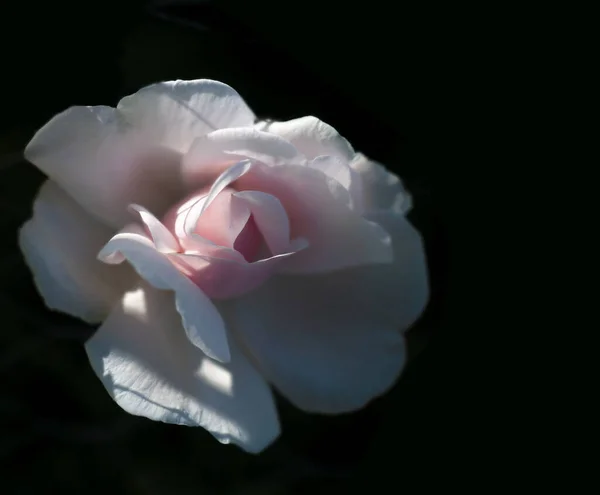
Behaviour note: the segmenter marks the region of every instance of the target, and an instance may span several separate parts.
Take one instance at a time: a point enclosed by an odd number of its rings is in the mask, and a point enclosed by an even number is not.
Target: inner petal
[[[189,238],[189,234],[195,234],[209,243],[218,250],[223,247],[232,254],[234,253],[249,262],[257,261],[263,257],[269,257],[272,253],[262,251],[265,242],[259,226],[247,204],[234,196],[236,190],[228,187],[218,194],[204,211],[198,214],[196,210],[201,209],[210,187],[205,187],[189,196],[175,206],[165,217],[163,222],[167,229],[177,237],[185,251],[201,252],[206,255],[214,255],[214,250],[206,253],[206,245],[200,245]]]
[[[218,245],[233,248],[235,241],[245,226],[249,219],[250,215],[250,211],[232,207],[231,195],[235,190],[228,188],[222,191],[200,215],[193,230],[198,235],[213,242]]]
[[[243,255],[247,262],[253,262],[257,260],[263,244],[263,238],[252,214],[250,216],[246,224],[238,236],[234,243],[234,249]]]

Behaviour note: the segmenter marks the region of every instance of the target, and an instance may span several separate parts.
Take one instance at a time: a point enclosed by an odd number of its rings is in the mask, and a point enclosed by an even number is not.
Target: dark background
[[[2,53],[0,136],[0,205],[1,209],[0,286],[0,492],[9,495],[41,493],[120,493],[149,495],[323,493],[339,491],[418,492],[433,481],[454,489],[477,483],[472,472],[487,461],[487,449],[480,450],[493,429],[470,363],[478,344],[464,333],[472,318],[465,308],[466,282],[457,267],[462,233],[458,203],[464,190],[465,160],[458,149],[463,140],[461,107],[465,92],[460,61],[461,32],[451,20],[461,15],[454,7],[451,13],[438,6],[413,7],[372,0],[366,3],[238,1],[198,2],[193,7],[157,7],[143,1],[109,2],[67,4],[63,2],[5,4],[0,8]],[[16,230],[27,218],[42,175],[19,156],[34,131],[56,113],[71,105],[115,105],[121,97],[158,80],[212,78],[229,83],[243,96],[257,115],[282,120],[312,114],[333,125],[359,150],[399,174],[413,194],[415,207],[410,217],[425,237],[431,273],[432,297],[428,310],[409,336],[410,364],[394,390],[359,413],[330,418],[302,413],[280,400],[283,437],[260,456],[246,455],[235,447],[220,445],[205,431],[166,425],[127,415],[110,399],[88,365],[81,343],[94,331],[73,320],[47,311],[36,292],[16,246]]]

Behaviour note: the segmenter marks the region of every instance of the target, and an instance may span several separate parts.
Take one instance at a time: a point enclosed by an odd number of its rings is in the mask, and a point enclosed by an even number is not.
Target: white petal
[[[372,399],[386,392],[398,378],[405,361],[405,348],[402,334],[421,314],[428,299],[428,283],[422,242],[418,233],[401,214],[378,219],[394,235],[395,259],[391,265],[361,267],[319,276],[275,277],[255,291],[236,300],[221,303],[228,322],[253,357],[263,375],[286,397],[299,408],[311,412],[340,413],[359,409]]]
[[[171,232],[151,213],[143,207],[139,205],[131,204],[130,209],[139,215],[140,220],[147,228],[157,249],[162,252],[179,252],[180,248],[179,244]]]
[[[36,286],[49,308],[63,312],[82,319],[90,323],[98,323],[105,318],[126,289],[132,286],[137,278],[128,267],[107,266],[96,259],[97,252],[111,236],[113,232],[88,214],[52,181],[45,181],[34,203],[34,210],[32,218],[24,224],[19,234],[19,244],[28,265],[33,273]]]
[[[175,291],[176,297],[176,308],[180,315],[187,335],[190,341],[212,358],[224,362],[229,362],[230,354],[224,323],[218,311],[208,297],[171,263],[166,255],[158,251],[152,241],[140,232],[134,232],[132,227],[130,232],[122,232],[113,237],[101,251],[98,258],[108,263],[120,263],[126,258],[141,277],[154,287],[158,289]]]
[[[25,157],[56,182],[72,197],[90,213],[115,229],[121,229],[129,220],[128,205],[132,203],[143,204],[156,214],[160,214],[181,196],[180,169],[180,154],[165,149],[148,146],[137,139],[133,133],[124,129],[122,120],[117,111],[109,107],[98,106],[94,107],[73,107],[57,115],[36,133],[26,148]]]
[[[233,342],[231,342],[231,362],[226,365],[210,360],[184,338],[171,293],[145,287],[127,293],[120,304],[85,346],[92,366],[110,395],[126,412],[158,421],[182,425],[203,427],[223,443],[234,443],[250,453],[258,453],[267,447],[280,433],[277,413],[269,387]]]
[[[145,87],[135,94],[121,100],[118,108],[132,125],[145,131],[150,139],[181,152],[186,152],[195,139],[215,130],[222,128],[252,126],[255,119],[254,114],[236,91],[226,84],[206,79],[186,81],[178,80],[158,83]]]
[[[304,158],[292,144],[280,137],[269,133],[246,127],[247,128],[234,128],[217,130],[195,140],[189,151],[184,155],[182,169],[185,184],[188,190],[212,180],[228,166],[241,159],[248,158],[272,166],[284,164],[298,164],[303,162]]]
[[[361,177],[363,188],[364,207],[366,211],[391,210],[397,213],[406,214],[412,207],[412,199],[410,194],[405,189],[400,178],[386,169],[384,166],[358,153],[349,166]]]
[[[335,180],[345,188],[349,192],[350,202],[350,207],[356,211],[362,213],[364,209],[363,192],[363,187],[362,180],[359,174],[350,167],[346,161],[338,157],[330,155],[322,155],[308,162],[307,166],[321,171],[331,178]]]
[[[287,273],[321,273],[364,264],[391,262],[392,252],[389,234],[377,224],[364,219],[362,215],[348,207],[349,199],[348,191],[337,182],[327,177],[322,171],[307,166],[287,165],[275,167],[267,167],[261,164],[254,164],[250,171],[237,181],[235,187],[241,191],[259,191],[276,197],[284,207],[290,220],[292,238],[303,237],[309,242],[309,248],[288,259],[281,268]]]
[[[313,116],[308,116],[283,122],[259,123],[256,127],[261,130],[275,134],[282,137],[290,142],[302,153],[309,159],[313,159],[321,155],[333,155],[346,160],[352,159],[354,155],[354,151],[348,141],[344,138],[331,126]]]

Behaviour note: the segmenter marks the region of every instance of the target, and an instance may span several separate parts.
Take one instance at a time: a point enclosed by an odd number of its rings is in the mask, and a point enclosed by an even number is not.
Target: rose
[[[403,332],[419,317],[429,296],[422,239],[405,217],[411,201],[398,178],[354,150],[332,127],[311,116],[284,122],[257,122],[253,112],[231,87],[213,80],[156,83],[122,100],[117,107],[73,107],[54,117],[34,135],[25,152],[26,157],[48,176],[35,201],[32,218],[20,229],[20,245],[47,306],[101,326],[85,346],[93,368],[114,400],[129,413],[164,422],[204,427],[223,443],[234,442],[249,452],[260,452],[279,435],[279,422],[268,382],[302,410],[333,414],[357,410],[394,384],[405,362]]]

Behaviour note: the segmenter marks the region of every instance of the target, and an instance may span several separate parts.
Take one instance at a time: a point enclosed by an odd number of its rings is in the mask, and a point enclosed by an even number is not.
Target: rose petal
[[[422,313],[428,298],[428,283],[422,242],[418,233],[403,216],[388,214],[377,218],[394,236],[395,261],[392,265],[361,267],[342,271],[325,276],[276,276],[260,288],[240,298],[219,303],[229,325],[251,354],[264,376],[297,407],[310,412],[341,413],[359,409],[372,399],[386,392],[401,372],[405,359],[403,333]]]
[[[135,226],[131,226],[128,232],[122,232],[113,237],[104,247],[99,254],[98,258],[108,263],[120,263],[127,259],[142,278],[157,289],[170,290],[174,291],[176,295],[176,307],[181,317],[187,336],[192,343],[203,351],[210,357],[219,361],[228,362],[230,358],[229,348],[224,323],[219,313],[207,296],[171,263],[168,256],[158,251],[152,241],[141,232],[135,232]]]
[[[280,201],[274,196],[258,191],[241,191],[233,194],[232,202],[241,204],[250,212],[272,255],[276,255],[284,253],[289,250],[290,242],[290,228],[288,216]]]
[[[183,244],[187,244],[188,238],[195,244],[194,248],[201,254],[215,255],[219,252],[223,253],[223,257],[230,258],[234,258],[236,255],[232,248],[233,242],[221,238],[226,234],[222,231],[227,229],[226,225],[209,226],[219,231],[222,235],[204,237],[198,231],[202,232],[204,230],[200,221],[201,217],[219,195],[231,184],[247,173],[252,168],[252,162],[248,159],[235,164],[224,170],[211,186],[206,196],[200,196],[197,201],[191,203],[191,207],[185,213],[185,219],[183,224],[184,230],[184,236],[181,236]],[[226,245],[219,245],[216,241],[225,241]],[[243,259],[242,255],[238,253],[238,257]],[[219,204],[216,210],[219,213]],[[223,221],[223,216],[218,220]]]
[[[309,159],[313,159],[321,155],[333,155],[346,160],[352,159],[354,155],[354,150],[345,138],[344,138],[331,126],[313,116],[304,117],[283,122],[262,122],[256,125],[257,129],[271,133],[282,137],[291,143],[303,154]]]
[[[322,171],[304,166],[292,166],[266,167],[255,163],[250,171],[236,181],[235,188],[241,191],[255,190],[275,196],[282,204],[289,216],[292,238],[303,237],[309,242],[310,248],[287,260],[280,269],[288,273],[321,273],[363,264],[380,263],[389,263],[393,257],[389,235],[378,225],[365,219],[347,206],[350,201],[348,192],[337,182],[327,177]]]
[[[409,212],[412,207],[412,199],[410,193],[406,191],[400,178],[386,169],[386,168],[377,162],[370,160],[359,152],[350,164],[350,167],[360,176],[363,186],[364,207],[366,211],[391,210],[397,213],[405,214]]]
[[[166,149],[151,147],[137,140],[133,133],[123,130],[118,112],[109,107],[98,106],[94,107],[73,107],[57,115],[37,132],[25,149],[25,157],[52,179],[91,214],[116,229],[122,228],[129,220],[128,205],[132,203],[143,204],[157,214],[161,213],[182,195],[180,180],[180,155]]]
[[[146,209],[139,205],[132,204],[129,209],[138,214],[141,221],[148,230],[157,249],[162,252],[177,252],[181,249],[177,240],[163,224]]]
[[[130,124],[145,131],[149,139],[181,152],[186,152],[195,139],[217,129],[250,126],[254,123],[255,116],[246,103],[234,89],[223,83],[206,79],[186,81],[178,80],[158,83],[145,87],[135,94],[122,99],[117,107],[123,114]]]
[[[320,156],[308,162],[307,166],[321,171],[331,178],[335,180],[339,183],[349,192],[349,196],[351,200],[349,206],[356,211],[360,213],[364,212],[363,195],[363,185],[360,175],[356,172],[343,160],[335,156],[327,155],[329,156]]]
[[[223,443],[234,443],[250,453],[259,453],[278,437],[280,431],[276,408],[269,387],[240,351],[235,343],[231,341],[231,361],[226,365],[210,360],[184,338],[179,318],[174,308],[173,296],[167,292],[144,287],[127,293],[120,304],[85,346],[93,368],[112,397],[125,411],[157,421],[182,425],[203,427]]]
[[[247,127],[245,128],[234,128],[217,130],[195,140],[189,151],[184,155],[182,169],[185,184],[188,190],[203,184],[213,179],[234,162],[244,158],[248,158],[272,166],[283,164],[299,164],[305,159],[293,145],[284,139],[273,134]]]
[[[235,191],[231,188],[227,188],[218,194],[207,209],[203,212],[200,206],[200,213],[198,217],[193,213],[187,216],[186,221],[189,234],[195,234],[216,244],[233,249],[237,238],[244,228],[250,217],[250,211],[246,208],[235,204],[232,200],[232,195]]]
[[[208,256],[200,254],[170,254],[169,257],[178,267],[184,273],[206,294],[213,300],[230,298],[239,296],[253,290],[261,285],[274,274],[285,261],[308,246],[305,239],[299,238],[290,243],[288,252],[250,263],[244,259],[236,260]]]
[[[205,238],[197,232],[199,221],[204,203],[208,197],[206,192],[202,192],[185,198],[178,204],[176,204],[166,216],[163,223],[168,229],[176,234],[178,242],[186,252],[194,254],[200,254],[236,260],[244,260],[243,256],[231,247],[223,246],[219,245],[207,238]],[[238,222],[237,217],[234,223]],[[210,210],[206,215],[210,215]],[[236,226],[232,226],[233,231]]]
[[[96,260],[96,253],[110,237],[113,232],[88,214],[52,181],[46,181],[42,186],[34,204],[33,217],[23,225],[19,234],[19,244],[28,265],[33,273],[36,286],[49,308],[66,313],[92,323],[101,322],[107,315],[126,289],[132,286],[136,279],[135,273],[126,267],[110,267]]]

